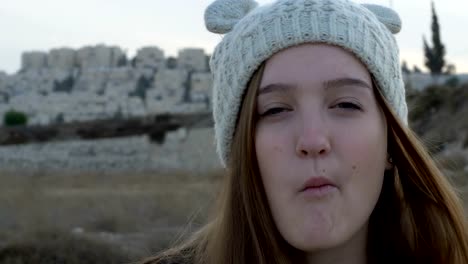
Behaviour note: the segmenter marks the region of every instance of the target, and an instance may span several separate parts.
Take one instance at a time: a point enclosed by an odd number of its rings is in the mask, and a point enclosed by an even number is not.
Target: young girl
[[[462,205],[447,180],[437,168],[420,142],[407,126],[407,108],[399,61],[398,49],[394,36],[401,28],[400,18],[393,10],[375,5],[361,5],[345,0],[279,0],[271,4],[259,7],[251,0],[217,0],[206,9],[205,16],[206,27],[213,33],[226,34],[215,50],[210,62],[214,80],[214,114],[217,149],[227,174],[217,209],[211,221],[183,244],[148,260],[143,263],[192,263],[196,264],[281,263],[445,263],[468,264],[468,231]]]

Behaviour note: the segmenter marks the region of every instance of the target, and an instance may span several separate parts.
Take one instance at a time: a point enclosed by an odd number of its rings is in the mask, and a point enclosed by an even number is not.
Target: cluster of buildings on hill
[[[180,50],[177,57],[166,57],[163,51],[157,47],[145,47],[138,50],[134,58],[128,59],[121,47],[99,45],[83,47],[77,50],[69,48],[52,49],[48,52],[26,52],[22,54],[21,69],[18,73],[10,75],[0,72],[0,117],[3,117],[5,112],[12,110],[23,112],[28,116],[28,125],[45,125],[64,122],[84,121],[100,119],[124,118],[161,113],[174,113],[204,111],[210,111],[212,79],[208,64],[209,56],[201,49],[191,48]],[[408,87],[419,90],[435,82],[441,84],[454,77],[450,75],[441,76],[436,79],[427,74],[419,73],[407,73],[403,76]],[[468,75],[456,75],[457,80],[468,83]]]
[[[86,47],[76,50],[68,48],[53,49],[48,52],[26,52],[22,54],[21,69],[17,74],[9,75],[0,72],[0,118],[6,112],[12,110],[23,112],[28,116],[28,124],[35,125],[114,118],[124,118],[165,112],[172,113],[206,111],[210,109],[212,80],[208,65],[209,56],[201,49],[191,48],[180,50],[177,57],[165,57],[164,52],[157,47],[145,47],[138,50],[134,58],[128,59],[122,48],[99,45]]]

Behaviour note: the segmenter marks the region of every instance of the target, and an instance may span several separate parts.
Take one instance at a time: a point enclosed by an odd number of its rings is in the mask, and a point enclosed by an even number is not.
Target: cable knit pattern
[[[253,0],[217,0],[206,9],[205,20],[207,29],[215,33],[227,33],[216,47],[210,61],[210,66],[213,76],[213,113],[215,124],[216,147],[222,163],[225,167],[229,158],[229,153],[243,94],[252,75],[259,65],[280,50],[303,43],[327,43],[339,46],[351,52],[364,63],[376,79],[384,96],[404,123],[407,124],[407,108],[399,58],[399,51],[394,35],[401,30],[401,20],[396,12],[386,7],[375,5],[362,5],[346,0],[278,0],[273,3],[258,7]]]

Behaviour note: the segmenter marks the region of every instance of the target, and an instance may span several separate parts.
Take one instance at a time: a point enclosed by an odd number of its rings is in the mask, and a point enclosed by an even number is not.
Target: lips
[[[328,198],[332,197],[338,190],[337,186],[330,180],[324,177],[310,177],[304,184],[300,192],[301,196],[305,198],[308,201],[323,201]]]
[[[335,187],[336,189],[336,185],[330,180],[324,177],[311,177],[305,182],[301,190],[301,191],[305,191],[309,189],[318,189],[326,187]]]

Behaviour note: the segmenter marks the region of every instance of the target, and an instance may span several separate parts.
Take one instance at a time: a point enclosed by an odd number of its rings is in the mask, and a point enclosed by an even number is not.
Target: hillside
[[[441,167],[446,171],[448,175],[453,177],[457,184],[465,185],[468,177],[468,84],[454,86],[430,86],[421,91],[408,90],[409,118],[410,125],[424,142],[433,155],[439,162]]]

